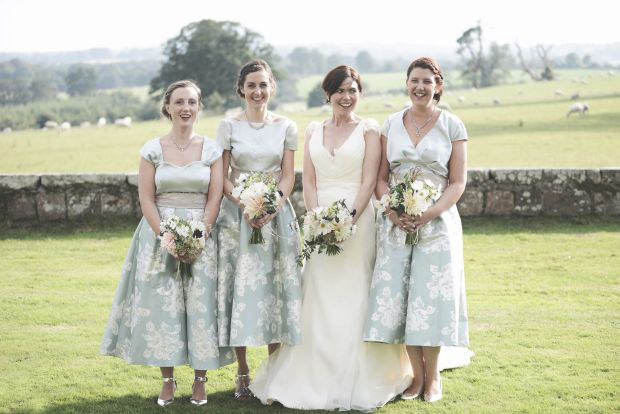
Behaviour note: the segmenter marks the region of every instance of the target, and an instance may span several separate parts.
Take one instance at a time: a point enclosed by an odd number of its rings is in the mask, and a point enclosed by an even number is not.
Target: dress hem
[[[178,362],[167,364],[162,364],[152,363],[144,361],[138,361],[132,360],[122,356],[115,353],[107,352],[101,352],[100,354],[103,356],[109,356],[118,358],[124,361],[130,365],[135,365],[157,367],[161,368],[164,367],[169,367],[188,366],[192,369],[197,370],[209,370],[218,369],[231,364],[235,362],[234,357],[231,361],[224,364],[219,364],[204,366],[197,367],[191,366],[187,360],[183,362]]]

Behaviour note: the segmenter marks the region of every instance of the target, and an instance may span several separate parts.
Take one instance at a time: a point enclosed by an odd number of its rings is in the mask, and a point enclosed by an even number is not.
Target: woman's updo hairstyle
[[[325,103],[329,103],[332,95],[337,92],[344,80],[350,77],[356,82],[360,93],[361,93],[363,88],[360,74],[352,67],[347,65],[341,65],[334,68],[328,72],[324,78],[321,86],[327,97]]]
[[[160,111],[167,119],[171,120],[172,118],[170,114],[166,109],[166,105],[170,104],[171,96],[174,91],[181,88],[191,87],[195,89],[197,93],[198,97],[199,108],[202,109],[203,108],[202,99],[202,93],[200,89],[194,81],[190,80],[182,80],[174,82],[168,86],[163,96],[162,103]]]
[[[433,99],[439,103],[443,90],[444,78],[441,69],[439,65],[433,58],[429,57],[421,57],[414,60],[409,66],[407,70],[407,81],[409,78],[409,76],[412,70],[417,67],[430,70],[433,74],[435,79],[436,84],[442,86],[440,90],[434,94]]]
[[[247,77],[251,73],[261,71],[261,70],[266,72],[269,78],[269,81],[275,92],[276,84],[274,76],[271,68],[267,62],[261,59],[256,59],[245,64],[241,69],[239,73],[236,88],[236,92],[241,98],[245,98],[245,96],[242,92],[241,89],[243,86]]]

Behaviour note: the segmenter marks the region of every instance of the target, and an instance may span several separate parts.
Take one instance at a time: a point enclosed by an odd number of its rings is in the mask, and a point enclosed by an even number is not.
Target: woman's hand
[[[406,228],[405,222],[402,219],[403,215],[399,216],[394,210],[389,210],[387,216],[397,227],[406,232],[408,231]]]
[[[255,228],[261,228],[273,220],[277,214],[277,210],[275,213],[265,215],[259,218],[253,220],[249,223]]]
[[[406,214],[402,214],[400,218],[404,225],[405,231],[411,233],[419,229],[429,222],[432,218],[428,211],[426,211],[420,215],[412,217]]]

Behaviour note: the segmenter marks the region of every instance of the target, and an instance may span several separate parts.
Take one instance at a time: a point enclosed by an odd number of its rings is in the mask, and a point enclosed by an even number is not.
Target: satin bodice
[[[319,205],[325,206],[339,199],[345,198],[348,206],[352,206],[355,197],[360,189],[362,181],[362,170],[365,153],[365,146],[364,133],[370,125],[374,125],[372,120],[362,120],[340,147],[335,149],[333,156],[324,145],[323,134],[324,126],[323,122],[312,122],[308,128],[312,128],[312,133],[309,144],[309,153],[315,170],[318,201]]]
[[[154,139],[146,143],[140,151],[140,155],[145,159],[153,164],[155,168],[155,180],[156,194],[171,193],[208,193],[211,171],[211,164],[221,157],[221,151],[213,141],[205,137],[203,140],[203,146],[201,155],[201,159],[182,166],[171,163],[164,160],[161,144],[159,138]]]
[[[232,170],[243,172],[247,171],[280,172],[284,150],[297,150],[297,127],[294,122],[286,118],[277,122],[263,123],[251,123],[247,121],[233,118],[226,118],[221,121],[217,134],[217,142],[221,149],[230,151],[230,166]]]
[[[430,176],[434,175],[444,179],[448,179],[449,171],[448,165],[452,151],[452,142],[468,139],[464,124],[459,118],[445,110],[441,112],[435,124],[415,147],[404,125],[403,119],[409,108],[408,108],[391,115],[386,119],[382,133],[387,139],[387,156],[391,173],[398,176],[413,168],[419,168],[422,172]]]

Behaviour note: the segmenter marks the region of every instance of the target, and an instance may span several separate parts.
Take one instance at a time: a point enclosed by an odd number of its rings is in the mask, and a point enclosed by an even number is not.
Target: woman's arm
[[[389,190],[389,164],[387,158],[387,138],[383,135],[381,135],[380,144],[381,142],[381,154],[379,167],[377,177],[377,181],[375,191],[375,196],[379,201]]]
[[[160,234],[160,216],[155,201],[155,169],[154,165],[142,157],[140,160],[138,176],[138,183],[139,199],[143,215],[146,219],[153,231],[158,235]]]
[[[378,131],[374,130],[369,130],[364,133],[365,147],[365,152],[362,169],[362,183],[360,188],[353,203],[352,210],[356,212],[353,218],[353,223],[355,223],[368,205],[370,198],[376,187],[378,171],[381,160],[382,148],[380,135]]]
[[[289,196],[293,189],[295,180],[294,161],[294,151],[285,149],[283,155],[281,166],[281,176],[278,187],[282,193],[282,198],[281,205],[283,205],[285,201]]]
[[[375,190],[375,195],[378,201],[386,194],[389,192],[389,163],[387,157],[387,137],[381,134],[381,158],[377,178],[377,182]],[[385,213],[392,222],[403,231],[407,231],[405,228],[405,224],[394,210],[387,208]]]
[[[465,189],[467,178],[467,141],[464,140],[460,141],[456,141],[452,143],[452,151],[449,163],[449,178],[447,187],[443,192],[440,198],[425,212],[420,216],[414,218],[413,225],[417,228],[422,226],[456,204],[462,195]]]
[[[311,211],[317,207],[318,207],[318,200],[316,182],[316,172],[310,156],[309,145],[310,139],[312,135],[312,131],[308,128],[305,133],[304,148],[303,171],[302,177],[303,189],[303,196],[305,205],[307,211]]]
[[[240,206],[240,200],[232,195],[234,184],[230,180],[228,176],[229,167],[230,163],[230,150],[224,150],[222,154],[221,161],[222,159],[221,166],[223,185],[223,195],[231,201],[238,206]],[[213,165],[212,168],[213,171]]]
[[[218,214],[221,203],[223,190],[223,184],[224,180],[223,175],[222,158],[220,158],[211,164],[211,170],[207,201],[204,212],[203,221],[208,231],[213,228]]]

